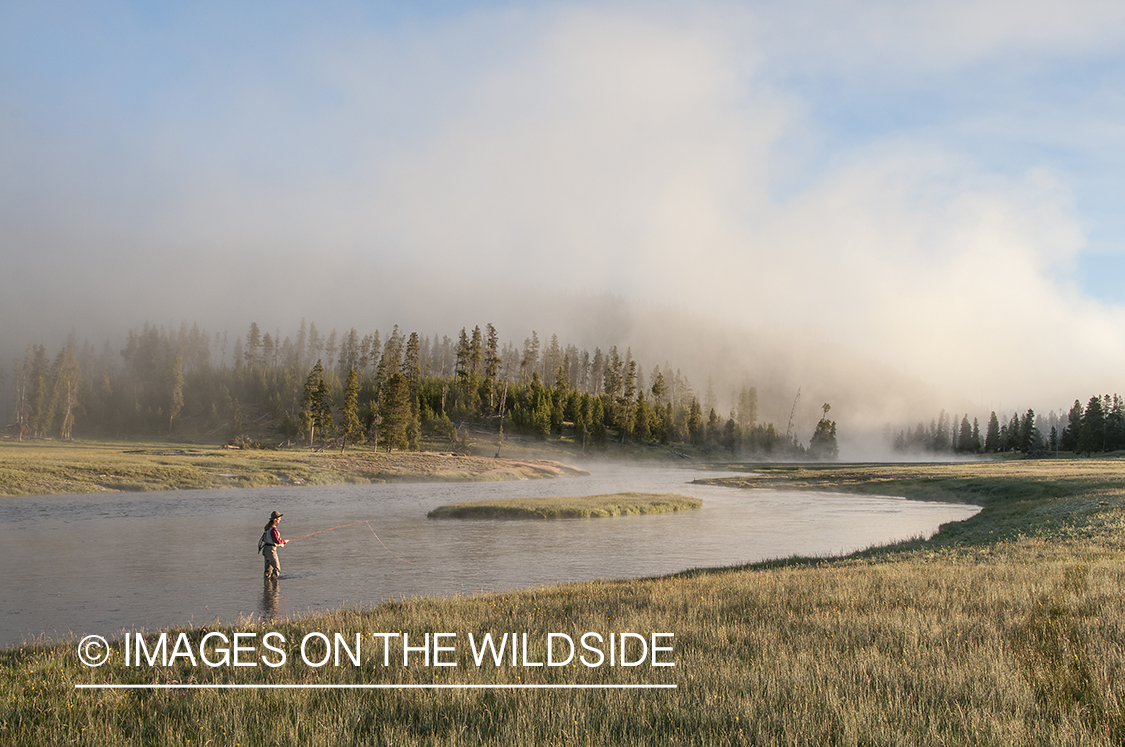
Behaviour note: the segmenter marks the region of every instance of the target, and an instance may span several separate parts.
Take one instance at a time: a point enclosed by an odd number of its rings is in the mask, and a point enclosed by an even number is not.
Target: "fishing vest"
[[[271,527],[265,531],[261,537],[258,544],[258,554],[262,554],[266,546],[276,546],[276,544],[273,540],[273,527]]]

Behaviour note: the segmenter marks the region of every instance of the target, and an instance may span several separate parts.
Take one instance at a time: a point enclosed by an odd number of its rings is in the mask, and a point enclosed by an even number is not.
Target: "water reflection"
[[[751,491],[688,484],[702,472],[620,468],[585,477],[522,482],[312,487],[4,499],[0,504],[0,600],[0,646],[14,645],[28,635],[113,634],[124,628],[232,622],[246,615],[278,616],[421,595],[452,595],[591,579],[659,575],[697,567],[723,566],[797,554],[827,555],[932,532],[943,522],[966,518],[975,508],[841,494]],[[703,499],[703,509],[675,514],[611,519],[550,521],[426,520],[428,510],[453,501],[556,495],[585,495],[631,491],[680,493]],[[262,585],[262,557],[256,553],[262,518],[275,508],[284,514],[290,536],[355,523],[294,542],[284,549],[285,576],[275,586]]]
[[[281,608],[281,598],[278,578],[267,577],[263,579],[263,588],[259,610],[263,617],[271,619],[281,616],[280,612]]]

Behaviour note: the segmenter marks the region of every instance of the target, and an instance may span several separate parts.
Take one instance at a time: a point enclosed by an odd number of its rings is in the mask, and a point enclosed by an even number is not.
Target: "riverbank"
[[[80,442],[35,441],[0,441],[0,496],[262,487],[289,485],[320,485],[420,481],[483,481],[546,478],[587,472],[556,461],[541,459],[502,459],[435,452],[414,452],[374,453],[368,449],[351,448],[345,451],[277,450],[248,450],[153,443],[96,441]]]
[[[119,642],[109,663],[95,670],[78,664],[75,644],[44,645],[0,652],[0,742],[120,744],[422,744],[499,743],[582,744],[1121,744],[1125,730],[1125,462],[1077,462],[794,468],[790,485],[914,497],[942,495],[984,506],[979,515],[943,529],[930,540],[908,542],[839,559],[798,559],[738,568],[700,570],[659,579],[589,583],[453,599],[414,599],[358,610],[223,629],[280,634],[293,643],[316,630],[372,642],[374,633],[408,633],[413,646],[427,633],[454,632],[453,667],[423,666],[419,653],[407,668],[370,654],[361,667],[299,665],[296,650],[285,667],[193,667],[182,657],[174,667],[124,667]],[[539,666],[475,664],[465,640],[469,634],[529,633],[528,662],[544,662],[547,632],[567,633],[574,640],[589,633],[670,633],[672,667]],[[312,684],[322,685],[667,684],[676,690],[418,690],[76,691],[79,683]],[[785,486],[783,470],[754,468]],[[185,629],[190,645],[197,645],[205,631]]]

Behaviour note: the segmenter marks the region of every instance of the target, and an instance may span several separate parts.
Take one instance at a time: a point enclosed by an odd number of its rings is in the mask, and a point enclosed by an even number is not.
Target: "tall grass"
[[[309,630],[367,634],[384,631],[473,633],[530,632],[535,640],[549,632],[674,632],[674,668],[475,667],[464,651],[457,667],[364,667],[208,669],[123,669],[117,656],[101,669],[84,669],[76,660],[73,644],[34,644],[0,653],[0,742],[19,744],[507,744],[879,744],[1114,745],[1125,739],[1125,464],[1091,462],[1073,465],[900,467],[893,478],[882,468],[862,468],[802,477],[862,491],[949,493],[981,503],[985,510],[960,526],[946,526],[935,538],[833,560],[790,560],[785,563],[696,571],[659,579],[590,583],[443,600],[409,599],[366,610],[345,609],[314,617],[235,626],[238,630],[279,630],[291,641]],[[78,682],[146,682],[194,679],[229,682],[666,682],[678,689],[649,691],[75,691]]]

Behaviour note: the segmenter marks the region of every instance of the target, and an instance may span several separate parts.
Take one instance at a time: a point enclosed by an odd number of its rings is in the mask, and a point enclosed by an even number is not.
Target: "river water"
[[[0,500],[0,647],[13,646],[34,635],[58,639],[183,624],[233,623],[244,617],[285,616],[346,605],[363,606],[405,596],[455,595],[601,578],[641,577],[790,556],[839,554],[899,539],[932,534],[942,523],[968,518],[977,507],[830,493],[733,489],[689,484],[691,480],[728,473],[646,468],[600,468],[590,476],[514,482],[365,485],[7,498]],[[537,496],[591,495],[626,491],[673,492],[703,499],[703,509],[672,514],[577,520],[429,520],[425,514],[439,505],[458,501]],[[271,509],[281,511],[283,538],[353,522],[369,521],[385,548],[364,524],[320,533],[281,549],[282,578],[275,588],[263,583],[257,544]]]

